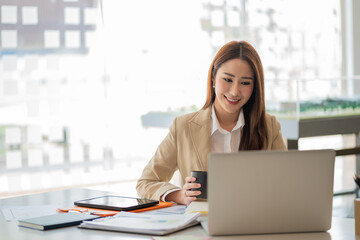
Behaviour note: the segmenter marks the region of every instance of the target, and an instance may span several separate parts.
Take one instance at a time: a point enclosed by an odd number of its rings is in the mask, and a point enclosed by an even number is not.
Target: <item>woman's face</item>
[[[225,117],[236,118],[233,120],[237,120],[240,111],[243,106],[247,103],[251,96],[253,91],[254,85],[254,75],[252,70],[248,62],[244,60],[238,59],[231,59],[231,60],[224,62],[217,71],[215,78],[213,81],[215,88],[215,92],[216,96],[215,100],[214,105],[218,118]]]

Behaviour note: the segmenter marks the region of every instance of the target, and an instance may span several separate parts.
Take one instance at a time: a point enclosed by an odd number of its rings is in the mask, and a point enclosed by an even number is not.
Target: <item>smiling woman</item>
[[[182,204],[188,204],[196,199],[202,192],[192,190],[200,187],[200,183],[195,183],[195,178],[190,176],[192,171],[207,171],[207,157],[210,152],[235,152],[243,150],[286,150],[279,125],[276,118],[265,113],[263,67],[259,56],[254,48],[247,42],[232,41],[223,46],[216,55],[210,67],[207,85],[207,98],[204,106],[200,111],[184,115],[176,118],[170,128],[169,133],[160,145],[153,157],[145,168],[137,184],[137,190],[140,197],[166,201],[172,201]],[[181,173],[183,187],[181,189],[168,182],[178,168]]]
[[[243,42],[232,41],[225,45],[219,50],[212,63],[208,74],[207,93],[207,98],[203,110],[209,107],[214,103],[215,110],[220,126],[228,125],[230,121],[237,121],[239,113],[245,118],[244,120],[247,124],[243,127],[241,140],[242,144],[239,145],[239,150],[254,150],[264,148],[267,140],[267,127],[265,121],[265,115],[264,76],[262,63],[256,50],[248,42],[242,41]],[[236,89],[238,90],[234,93],[241,98],[238,104],[234,105],[229,98],[235,91],[227,92],[227,96],[217,86],[218,79],[222,77],[223,72],[227,72],[231,71],[233,76],[239,78],[238,82],[245,86]],[[235,118],[221,114],[221,109],[218,107],[221,106],[225,109],[232,106],[239,110],[235,113]],[[234,86],[234,83],[227,86]]]
[[[239,59],[232,59],[222,64],[222,65],[217,72],[215,79],[213,81],[213,87],[215,90],[216,101],[214,102],[214,106],[217,118],[221,127],[230,132],[231,132],[236,124],[240,111],[250,98],[252,94],[254,86],[253,81],[253,74],[250,65],[246,61]]]

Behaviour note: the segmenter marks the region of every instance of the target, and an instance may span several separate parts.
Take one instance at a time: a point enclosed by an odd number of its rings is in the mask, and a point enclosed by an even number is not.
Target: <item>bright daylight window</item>
[[[341,77],[341,21],[339,1],[335,0],[310,1],[262,0],[214,0],[192,1],[143,0],[123,1],[102,0],[70,1],[42,1],[30,0],[25,3],[21,1],[0,1],[0,182],[0,196],[24,192],[65,187],[86,186],[104,183],[137,180],[144,166],[167,133],[167,128],[174,116],[201,108],[205,100],[207,71],[213,56],[220,46],[231,40],[247,40],[257,48],[264,64],[266,80],[266,93],[269,111],[276,110],[279,102],[326,97],[333,93],[338,83],[323,80]],[[315,79],[312,83],[305,81],[298,85],[293,84],[303,79]]]

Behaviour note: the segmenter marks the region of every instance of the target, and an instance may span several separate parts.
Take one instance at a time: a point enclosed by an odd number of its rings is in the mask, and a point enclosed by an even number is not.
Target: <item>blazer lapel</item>
[[[192,142],[198,158],[199,164],[200,169],[207,170],[208,155],[211,151],[211,107],[204,110],[200,110],[189,122],[190,132]]]

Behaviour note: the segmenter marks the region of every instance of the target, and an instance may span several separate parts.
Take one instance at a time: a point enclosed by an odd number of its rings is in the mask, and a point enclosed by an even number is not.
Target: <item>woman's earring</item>
[[[214,88],[215,88],[215,85],[211,86]]]

